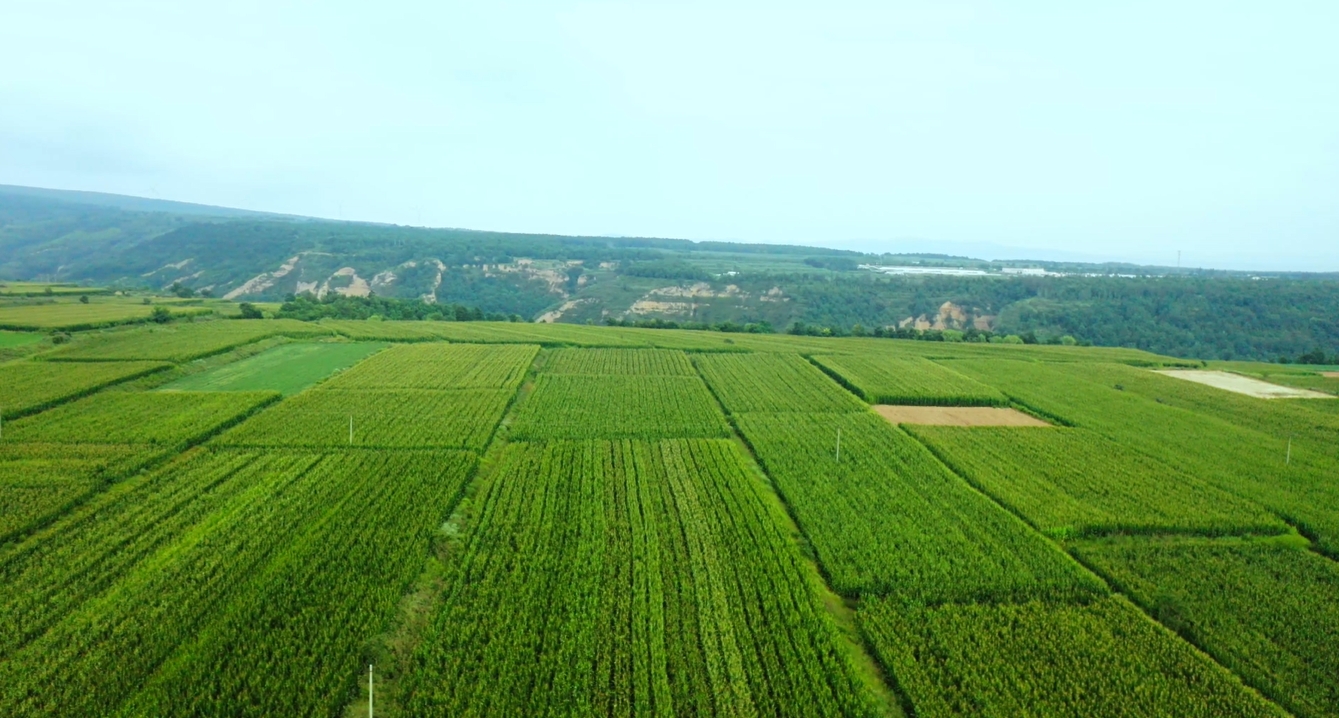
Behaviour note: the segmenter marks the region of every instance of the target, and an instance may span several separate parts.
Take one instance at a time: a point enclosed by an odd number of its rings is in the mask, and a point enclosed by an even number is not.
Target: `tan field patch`
[[[1263,399],[1292,398],[1323,399],[1334,399],[1333,395],[1309,390],[1282,386],[1256,379],[1228,372],[1207,370],[1157,370],[1157,373]]]
[[[947,407],[925,406],[875,405],[874,410],[893,424],[901,424],[964,426],[1045,427],[1050,425],[1045,422],[1011,408],[985,407]]]
[[[1321,372],[1321,376],[1327,378],[1339,378],[1339,371],[1328,371],[1324,372]]]

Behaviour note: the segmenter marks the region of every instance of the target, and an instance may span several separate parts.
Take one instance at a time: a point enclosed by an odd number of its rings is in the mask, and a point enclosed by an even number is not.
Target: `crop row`
[[[704,378],[726,409],[733,414],[749,412],[862,412],[868,410],[865,405],[800,356],[793,354],[703,354],[695,357],[695,363]]]
[[[486,446],[514,393],[514,389],[463,389],[449,390],[308,391],[297,395],[254,417],[219,437],[216,443],[223,445],[253,447],[382,448],[459,448],[480,451]]]
[[[134,469],[148,458],[143,453],[126,445],[98,445],[20,444],[8,443],[0,444],[0,543],[28,530],[62,511],[88,495],[109,480]]]
[[[794,546],[780,528],[781,516],[764,501],[762,483],[750,474],[733,444],[717,440],[521,443],[509,445],[479,491],[477,515],[461,558],[447,580],[445,598],[419,647],[403,698],[408,714],[475,716],[510,715],[875,715],[878,707],[855,673],[849,654]]]
[[[52,360],[115,361],[138,360],[157,360],[183,362],[224,352],[240,346],[274,336],[306,337],[331,335],[331,331],[318,325],[291,320],[277,319],[273,320],[218,320],[111,331],[78,336],[76,341],[45,356]]]
[[[516,389],[540,347],[533,345],[486,345],[448,344],[436,343],[396,345],[363,361],[320,386],[318,390]]]
[[[586,375],[695,376],[696,373],[684,352],[661,349],[606,349],[555,349],[548,355],[543,371],[547,374]]]
[[[18,442],[82,444],[131,444],[180,447],[200,441],[222,428],[242,419],[260,407],[277,399],[279,395],[273,392],[105,392],[59,406],[36,415],[17,420],[4,428],[4,440]]]
[[[1079,557],[1110,578],[1155,618],[1190,638],[1225,665],[1297,715],[1312,718],[1333,718],[1339,711],[1339,565],[1310,551],[1266,541],[1139,538],[1081,542],[1074,547]]]
[[[882,354],[815,356],[814,361],[840,382],[872,404],[953,406],[1004,406],[1008,400],[998,391],[984,384],[924,358],[905,356]]]
[[[364,644],[385,629],[410,581],[419,571],[430,539],[475,463],[464,453],[354,451],[334,454],[243,454],[204,451],[187,459],[188,496],[175,495],[165,482],[140,483],[158,502],[130,502],[132,490],[108,508],[135,514],[143,523],[133,526],[81,512],[68,518],[92,530],[56,532],[5,557],[6,583],[45,585],[59,611],[15,591],[6,601],[26,601],[27,613],[6,608],[6,618],[26,627],[33,611],[45,616],[46,630],[33,632],[0,663],[0,708],[11,714],[297,715],[336,714],[354,686]],[[64,552],[88,565],[82,573],[35,558]]]
[[[845,595],[893,594],[907,601],[934,603],[945,601],[1008,600],[1038,596],[1080,596],[1103,593],[1103,585],[1050,542],[946,469],[926,448],[873,413],[840,414],[745,414],[736,416],[736,424],[775,483],[816,552],[835,590]]]
[[[1288,436],[1266,434],[1198,411],[1178,407],[1132,392],[1096,373],[1091,365],[1055,364],[999,360],[993,361],[953,361],[956,369],[996,386],[1036,410],[1101,434],[1125,447],[1136,450],[1224,490],[1259,503],[1317,538],[1320,547],[1332,555],[1339,555],[1339,483],[1335,483],[1332,450],[1313,447],[1300,438],[1293,441],[1290,451]]]
[[[1050,536],[1066,536],[1118,532],[1157,533],[1178,532],[1216,534],[1288,532],[1287,525],[1258,505],[1210,485],[1201,480],[1120,445],[1088,429],[910,426],[904,429],[922,441],[961,476]]]
[[[695,377],[557,375],[541,374],[532,393],[521,405],[511,432],[512,438],[520,440],[710,437],[726,437],[729,429],[714,400],[700,379]]]
[[[1178,716],[1210,718],[1260,716],[1283,718],[1287,714],[1242,685],[1239,679],[1154,622],[1123,598],[1114,596],[1081,603],[957,604],[914,606],[887,599],[863,600],[858,613],[860,624],[883,665],[891,670],[917,717],[923,718],[959,716]]]
[[[60,402],[84,396],[107,386],[168,368],[170,364],[159,362],[77,363],[65,363],[58,365],[34,361],[17,361],[0,365],[0,418],[9,419],[28,414]]]

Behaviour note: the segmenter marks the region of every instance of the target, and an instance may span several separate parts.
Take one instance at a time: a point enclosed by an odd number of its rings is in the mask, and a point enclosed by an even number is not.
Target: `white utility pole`
[[[373,665],[369,663],[368,683],[369,689],[368,703],[369,709],[368,717],[373,718]]]
[[[352,445],[354,436],[353,431],[353,418],[354,417],[350,416],[349,421],[349,444]]]
[[[836,462],[839,463],[840,461],[840,438],[841,434],[840,432],[840,428],[837,429],[836,450]]]
[[[1290,465],[1291,445],[1292,437],[1290,436],[1288,441],[1287,450],[1285,461],[1285,465]]]

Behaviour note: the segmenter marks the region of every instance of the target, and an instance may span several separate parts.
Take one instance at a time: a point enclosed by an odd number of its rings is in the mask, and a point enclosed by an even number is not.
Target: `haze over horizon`
[[[915,4],[846,2],[814,7],[769,3],[501,3],[472,7],[387,3],[375,7],[246,2],[201,8],[165,3],[22,2],[7,3],[0,47],[0,184],[96,191],[326,218],[489,230],[810,244],[872,251],[903,251],[1175,264],[1235,269],[1336,271],[1339,263],[1339,44],[1332,42],[1339,4],[1291,1],[1262,6],[1138,2],[1103,8],[1038,2]]]

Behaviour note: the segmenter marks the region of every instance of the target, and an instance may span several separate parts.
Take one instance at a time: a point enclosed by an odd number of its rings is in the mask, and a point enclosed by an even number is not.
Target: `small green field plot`
[[[550,352],[543,368],[544,374],[587,375],[696,376],[695,371],[686,354],[680,351],[657,349],[558,349]]]
[[[34,344],[39,342],[44,338],[43,334],[32,332],[0,331],[0,349],[10,348],[24,346]]]
[[[90,287],[83,287],[76,284],[14,281],[7,281],[0,284],[0,296],[35,296],[50,295],[57,296],[80,295],[86,294],[92,295],[105,293],[109,290]]]
[[[4,429],[4,440],[19,442],[79,444],[139,444],[172,447],[197,442],[218,430],[245,417],[260,407],[275,400],[279,395],[273,392],[112,392],[98,394],[7,424]]]
[[[849,596],[890,593],[915,601],[979,600],[1099,594],[1105,591],[1099,582],[1063,552],[1025,524],[953,475],[923,446],[877,416],[869,412],[846,414],[744,414],[736,417],[738,427],[792,509],[800,527],[813,546],[836,592]]]
[[[707,354],[695,356],[694,361],[702,375],[728,412],[735,414],[750,412],[866,412],[869,407],[797,354],[759,353],[755,354]]]
[[[1312,718],[1339,716],[1339,617],[1339,564],[1304,549],[1261,540],[1136,539],[1081,542],[1074,548],[1083,559],[1107,575],[1157,619],[1188,636],[1255,687],[1301,717]]]
[[[183,362],[220,353],[272,336],[309,337],[330,335],[331,331],[318,325],[291,320],[220,320],[152,326],[96,333],[81,337],[69,345],[45,355],[50,360],[119,361],[132,360],[159,360]]]
[[[9,418],[19,416],[67,400],[83,396],[108,386],[169,368],[170,364],[159,362],[79,363],[56,363],[24,360],[0,364],[0,417]]]
[[[311,390],[292,397],[250,419],[216,439],[219,445],[266,447],[456,448],[482,451],[514,394],[514,389],[463,389],[450,391],[407,390],[335,391]]]
[[[504,388],[513,389],[520,383],[539,349],[536,345],[482,345],[434,343],[394,346],[340,374],[337,378],[321,386],[321,390],[376,390],[391,389],[402,390],[417,389],[428,390]]]
[[[824,369],[872,404],[955,406],[1002,406],[1008,403],[1006,397],[997,390],[927,359],[916,357],[881,355],[834,355],[813,357]]]
[[[715,440],[513,443],[478,492],[480,521],[447,578],[446,599],[431,620],[408,677],[403,709],[407,715],[494,716],[542,715],[552,711],[582,715],[737,716],[877,716],[879,705],[855,672],[849,652],[808,575],[802,559],[731,442]]]
[[[276,391],[286,396],[297,393],[336,372],[351,366],[384,348],[384,344],[371,343],[295,342],[270,349],[256,355],[200,373],[187,376],[160,387],[164,391]]]
[[[56,514],[101,486],[106,479],[118,475],[132,464],[136,454],[133,448],[122,445],[86,445],[20,444],[7,442],[0,445],[0,543]]]
[[[1122,532],[1150,533],[1173,532],[1216,534],[1288,532],[1288,525],[1258,505],[1237,497],[1146,456],[1127,449],[1089,430],[1020,428],[907,426],[905,430],[928,445],[942,460],[983,491],[1016,512],[1045,533],[1056,536]]]
[[[86,329],[147,321],[155,307],[101,297],[86,304],[73,300],[33,303],[0,304],[0,329],[15,330],[73,330]],[[167,308],[176,317],[213,313],[210,309],[194,306]]]
[[[1203,718],[1265,716],[1282,718],[1288,714],[1244,686],[1241,681],[1117,596],[1082,604],[949,604],[932,607],[906,605],[890,599],[862,602],[858,619],[882,663],[891,670],[919,718],[962,716],[1102,716],[1107,717],[1182,716]]]
[[[511,430],[511,437],[518,440],[725,437],[731,432],[713,397],[699,378],[670,376],[634,376],[542,375],[538,379],[533,393],[522,403]]]

